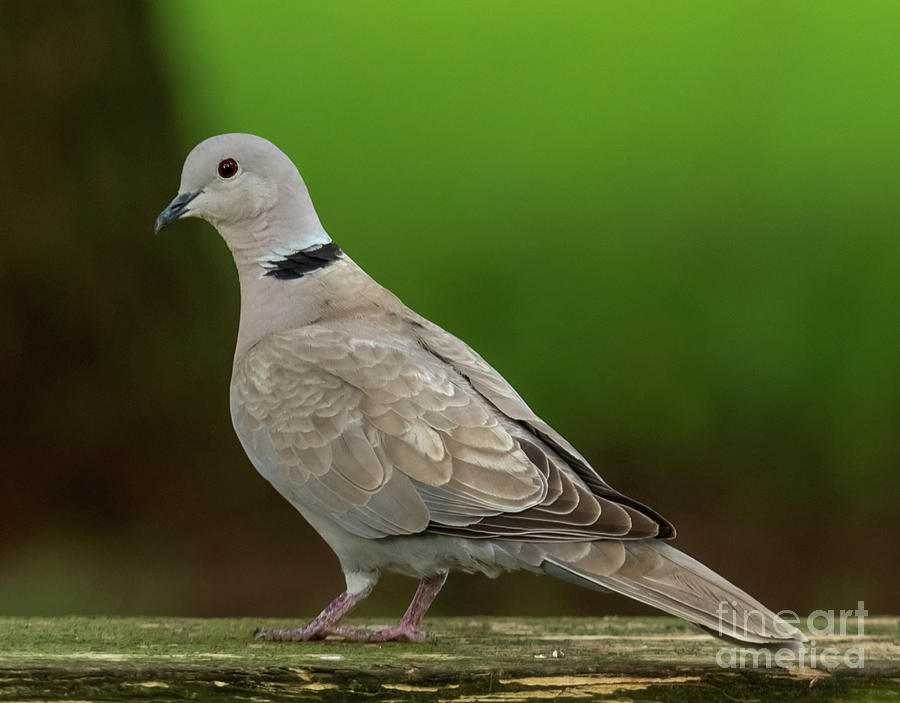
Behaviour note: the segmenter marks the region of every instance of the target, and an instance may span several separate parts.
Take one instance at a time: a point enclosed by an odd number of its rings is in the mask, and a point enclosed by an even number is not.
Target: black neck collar
[[[317,248],[298,251],[288,255],[283,259],[267,262],[265,276],[270,276],[280,280],[285,280],[301,278],[307,274],[327,266],[342,256],[343,252],[336,244],[330,242]]]

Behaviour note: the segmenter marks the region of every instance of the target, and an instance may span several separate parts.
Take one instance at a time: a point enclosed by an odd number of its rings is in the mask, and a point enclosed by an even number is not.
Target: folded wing
[[[534,415],[512,388],[477,355],[467,364],[449,342],[412,344],[410,335],[364,334],[322,324],[269,336],[253,347],[236,366],[232,383],[232,414],[239,437],[258,470],[293,504],[327,515],[353,534],[373,538],[427,531],[477,538],[568,542],[607,537],[632,538],[657,536],[669,524],[608,487],[571,445]]]

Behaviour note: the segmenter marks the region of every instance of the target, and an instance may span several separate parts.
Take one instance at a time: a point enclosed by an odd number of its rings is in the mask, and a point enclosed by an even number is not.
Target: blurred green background
[[[251,469],[230,429],[227,394],[239,296],[230,256],[210,226],[190,220],[152,236],[153,219],[177,191],[182,160],[193,144],[214,133],[249,130],[271,139],[296,161],[331,236],[372,275],[419,311],[471,343],[514,383],[531,405],[587,455],[612,485],[654,506],[679,527],[678,544],[776,609],[850,608],[863,599],[872,613],[899,612],[900,485],[900,5],[891,1],[638,2],[498,0],[289,2],[167,1],[144,3],[5,0],[0,6],[0,75],[3,79],[0,268],[0,421],[0,614],[99,613],[310,616],[343,587],[336,559],[293,510]],[[452,577],[434,614],[647,613],[632,602],[526,574],[498,579]],[[386,578],[360,614],[399,615],[415,586],[405,578]]]

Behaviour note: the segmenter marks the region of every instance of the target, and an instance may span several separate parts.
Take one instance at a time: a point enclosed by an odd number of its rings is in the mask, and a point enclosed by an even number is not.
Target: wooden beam
[[[817,653],[829,647],[839,652],[815,666],[752,668],[752,657],[745,658],[745,667],[722,668],[719,663],[740,663],[740,652],[673,618],[436,618],[425,621],[435,639],[421,644],[355,644],[334,639],[294,644],[254,641],[255,626],[286,626],[284,620],[67,617],[63,618],[0,618],[0,700],[166,700],[226,695],[271,700],[345,700],[349,694],[371,700],[519,701],[628,699],[635,701],[743,701],[796,696],[814,688],[822,696],[871,700],[900,695],[900,619],[893,617],[868,618],[864,635],[849,634],[816,638]],[[844,657],[850,650],[863,651],[863,667]],[[377,622],[356,620],[359,626],[374,626]]]

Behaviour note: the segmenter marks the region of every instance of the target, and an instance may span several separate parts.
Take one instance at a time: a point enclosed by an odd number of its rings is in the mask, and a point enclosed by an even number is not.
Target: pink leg
[[[370,586],[357,594],[352,594],[346,591],[340,595],[333,601],[315,618],[305,627],[294,629],[268,629],[258,628],[255,633],[255,637],[271,641],[303,641],[323,639],[329,634],[336,631],[339,622],[355,607],[370,594],[373,586]]]
[[[428,634],[419,629],[422,618],[446,581],[447,573],[443,572],[420,580],[417,590],[405,614],[397,624],[377,631],[358,629],[339,625],[331,629],[332,633],[355,641],[366,642],[375,642],[398,641],[405,642],[426,640]]]

